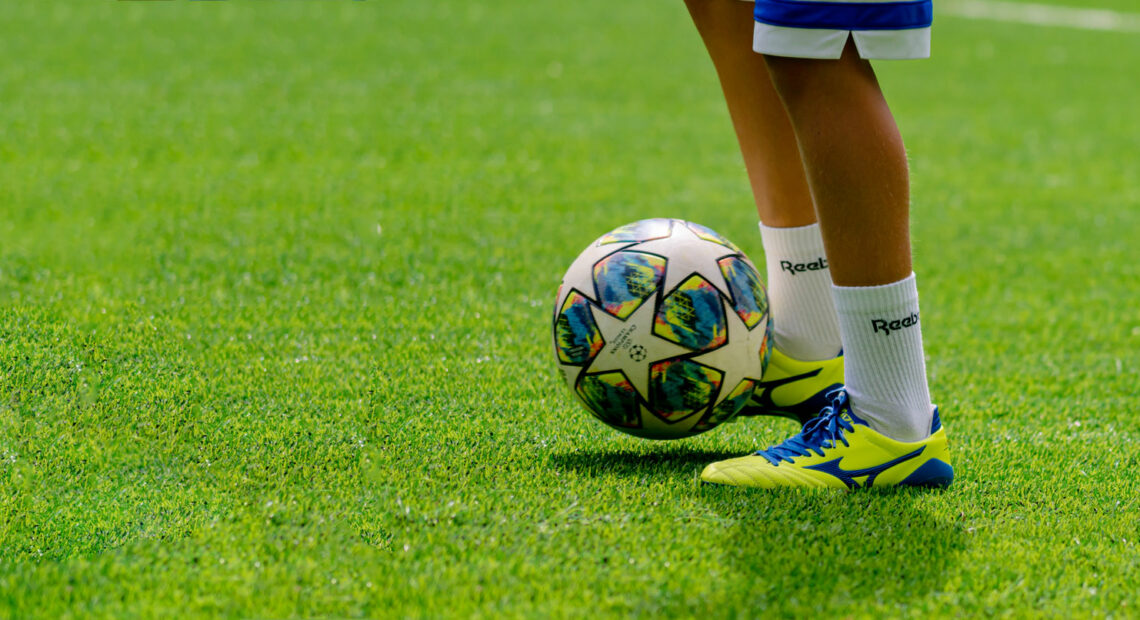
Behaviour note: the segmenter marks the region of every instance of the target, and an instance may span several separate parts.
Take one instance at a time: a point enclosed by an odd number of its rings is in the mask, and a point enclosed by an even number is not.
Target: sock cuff
[[[805,226],[785,228],[767,227],[761,221],[759,228],[765,253],[771,255],[789,257],[808,257],[812,258],[824,256],[824,248],[819,224],[815,223]]]
[[[893,308],[906,308],[916,306],[918,302],[916,275],[912,272],[908,277],[896,282],[882,285],[863,287],[853,287],[832,285],[832,291],[836,304],[837,311],[842,314],[878,314]]]

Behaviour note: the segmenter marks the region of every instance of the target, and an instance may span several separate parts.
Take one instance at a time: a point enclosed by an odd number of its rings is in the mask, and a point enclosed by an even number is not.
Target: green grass
[[[712,70],[681,4],[381,1],[352,3],[16,3],[0,8],[0,389],[0,617],[119,616],[764,616],[1135,615],[1140,612],[1140,435],[1135,400],[1140,353],[1140,269],[1133,244],[1140,222],[1140,184],[1135,177],[1139,51],[1134,36],[941,18],[932,61],[881,64],[880,74],[911,150],[914,179],[914,235],[932,387],[950,433],[958,479],[946,493],[766,494],[699,488],[693,478],[706,462],[777,442],[794,429],[788,422],[745,421],[681,443],[646,443],[605,429],[579,410],[556,374],[548,337],[550,304],[562,271],[587,242],[616,225],[651,215],[683,217],[717,228],[762,261],[747,185]]]

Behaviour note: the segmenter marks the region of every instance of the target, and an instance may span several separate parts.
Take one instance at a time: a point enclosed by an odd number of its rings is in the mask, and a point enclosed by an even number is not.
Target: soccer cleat
[[[748,456],[712,463],[700,474],[704,483],[763,488],[829,488],[848,489],[889,486],[948,487],[953,479],[946,434],[940,423],[938,409],[934,409],[930,437],[916,442],[896,441],[874,430],[851,411],[846,391],[841,389],[831,392],[831,403],[820,415],[806,424],[801,432],[781,444]]]
[[[770,361],[762,378],[738,416],[774,415],[788,417],[802,424],[820,413],[828,404],[827,394],[844,385],[844,359],[842,355],[826,360],[806,362],[788,357],[773,346]]]

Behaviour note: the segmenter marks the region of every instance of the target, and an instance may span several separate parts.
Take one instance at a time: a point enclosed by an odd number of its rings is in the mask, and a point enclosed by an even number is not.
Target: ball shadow
[[[725,586],[717,589],[725,608],[768,610],[764,615],[801,615],[805,613],[850,613],[855,609],[871,615],[907,613],[915,601],[938,592],[958,562],[967,542],[963,529],[933,514],[924,505],[924,495],[940,492],[917,489],[876,489],[847,492],[823,492],[792,490],[771,492],[704,485],[700,490],[701,498],[719,518],[724,534],[718,542],[709,541],[731,566]]]
[[[682,474],[688,478],[692,478],[708,464],[715,461],[740,456],[740,452],[681,449],[672,449],[658,450],[651,449],[644,451],[624,450],[612,452],[592,452],[580,451],[564,453],[556,453],[550,456],[550,464],[556,468],[596,477],[601,476],[633,476],[640,477],[648,475],[675,476]]]

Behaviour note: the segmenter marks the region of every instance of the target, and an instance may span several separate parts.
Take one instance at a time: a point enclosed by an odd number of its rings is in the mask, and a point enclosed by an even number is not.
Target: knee
[[[849,103],[863,99],[867,96],[881,97],[881,92],[870,63],[860,58],[850,40],[840,59],[812,59],[764,56],[774,86],[790,116],[795,117],[817,106],[830,107],[836,104]]]
[[[833,61],[766,56],[766,62],[773,85],[794,125],[798,118],[810,113],[810,109],[823,103],[831,98],[830,90],[833,85],[828,85],[827,67],[821,64]]]

